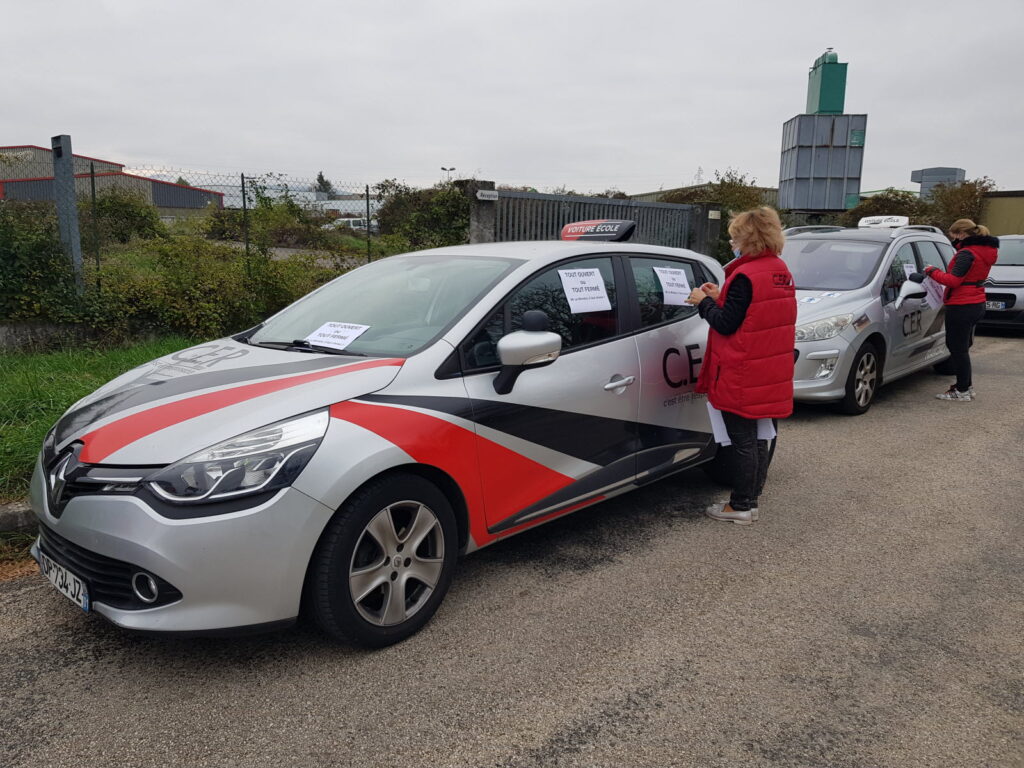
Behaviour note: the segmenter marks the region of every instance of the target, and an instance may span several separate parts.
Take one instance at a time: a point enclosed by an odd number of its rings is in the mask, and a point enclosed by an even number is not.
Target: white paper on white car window
[[[558,270],[564,292],[569,304],[571,314],[577,314],[611,310],[610,301],[606,292],[604,280],[598,268],[582,269]]]
[[[916,267],[911,264],[903,264],[902,266],[906,276],[909,279],[912,274],[916,272]]]
[[[343,350],[371,326],[339,322],[327,322],[305,338],[309,344]]]
[[[662,287],[664,305],[685,305],[690,295],[691,289],[684,269],[678,268],[654,267],[655,272]]]
[[[709,403],[706,403],[711,423],[714,441],[724,447],[732,444],[727,431],[721,412]],[[773,440],[777,434],[773,420],[768,418],[757,419],[757,440]]]

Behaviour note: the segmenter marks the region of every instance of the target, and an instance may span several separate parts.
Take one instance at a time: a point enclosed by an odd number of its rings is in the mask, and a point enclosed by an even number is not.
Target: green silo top
[[[838,56],[832,49],[828,50],[816,59],[809,73],[807,104],[806,114],[840,114],[844,113],[847,64],[838,62]]]

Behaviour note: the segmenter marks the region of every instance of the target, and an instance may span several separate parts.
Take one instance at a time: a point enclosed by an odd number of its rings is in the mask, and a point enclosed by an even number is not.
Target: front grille
[[[87,583],[91,602],[100,602],[114,608],[125,610],[137,610],[165,605],[181,599],[182,593],[166,581],[147,571],[154,579],[159,589],[157,600],[152,603],[145,603],[135,596],[131,587],[131,578],[134,573],[143,570],[131,564],[92,552],[62,537],[44,525],[39,525],[40,547],[44,553],[82,578]]]

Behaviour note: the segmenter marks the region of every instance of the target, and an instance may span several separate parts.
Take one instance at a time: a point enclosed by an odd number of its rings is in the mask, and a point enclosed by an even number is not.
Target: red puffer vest
[[[976,235],[965,238],[957,244],[957,254],[950,263],[948,272],[936,268],[928,269],[926,273],[929,277],[945,286],[944,305],[965,305],[985,302],[985,291],[981,283],[988,278],[992,266],[997,259],[999,242],[998,238],[990,236]],[[952,274],[957,260],[964,251],[970,252],[974,257],[973,263],[964,276],[958,277]]]
[[[739,274],[745,275],[752,284],[752,300],[741,326],[733,335],[723,335],[712,329],[709,333],[707,353],[697,382],[697,391],[707,393],[710,403],[719,410],[731,412],[750,419],[788,417],[793,411],[793,390],[795,327],[797,309],[793,279],[784,262],[774,253],[766,251],[755,255],[745,255],[725,267],[726,278],[717,303],[723,307],[731,284]]]

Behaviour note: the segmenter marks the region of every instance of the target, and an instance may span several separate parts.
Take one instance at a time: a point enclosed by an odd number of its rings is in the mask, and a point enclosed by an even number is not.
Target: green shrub
[[[139,242],[104,259],[98,288],[87,292],[81,320],[111,341],[125,340],[142,335],[176,333],[202,338],[222,336],[250,327],[338,274],[338,269],[321,264],[313,255],[301,255],[282,260],[273,260],[256,250],[248,257],[236,246],[211,242],[199,236],[186,236],[160,241]],[[95,284],[94,269],[88,271],[90,284]]]
[[[392,178],[374,186],[377,198],[382,204],[377,214],[382,235],[401,236],[411,249],[438,247],[468,243],[470,203],[466,195],[453,182],[442,182],[429,189],[415,190]]]
[[[70,263],[61,246],[54,206],[49,203],[32,203],[12,201],[0,201],[0,321],[28,319],[60,320],[66,316],[75,303],[74,281]]]
[[[95,222],[101,243],[128,243],[135,237],[147,239],[166,236],[166,230],[160,219],[158,209],[136,191],[114,187],[104,190],[97,195],[95,206]],[[93,206],[90,197],[81,196],[78,203],[79,227],[82,236],[83,248],[87,248],[93,233]]]

